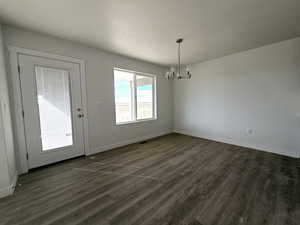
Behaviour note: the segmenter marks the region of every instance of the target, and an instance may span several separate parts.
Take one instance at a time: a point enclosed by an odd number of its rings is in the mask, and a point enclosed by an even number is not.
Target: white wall
[[[4,128],[2,116],[2,105],[1,103],[0,114],[0,198],[9,194],[10,177],[9,176],[8,162],[7,158],[6,147],[4,132]]]
[[[2,36],[2,27],[0,24],[0,197],[4,196],[11,193],[12,189],[16,180],[16,175],[15,156],[14,151],[13,136],[11,118],[8,89],[7,80],[7,76],[5,67],[4,52],[4,46]]]
[[[300,157],[300,38],[298,38],[227,56],[214,60],[192,65],[191,70],[193,76],[190,81],[174,81],[174,127],[177,132],[249,147],[296,157]]]
[[[166,68],[137,60],[105,52],[94,48],[90,48],[76,43],[37,33],[9,26],[3,26],[4,38],[7,45],[11,45],[26,48],[62,55],[76,57],[85,60],[86,65],[87,93],[89,128],[89,138],[91,151],[94,153],[122,144],[124,144],[141,139],[141,138],[160,135],[172,131],[172,83],[163,78]],[[158,117],[156,121],[143,122],[129,125],[116,126],[114,119],[114,100],[113,77],[113,66],[122,68],[155,74],[157,75]]]

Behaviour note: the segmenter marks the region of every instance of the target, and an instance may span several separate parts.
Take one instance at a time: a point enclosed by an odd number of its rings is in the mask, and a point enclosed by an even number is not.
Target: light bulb
[[[175,71],[171,72],[171,79],[174,79],[175,75],[175,72],[173,72]]]
[[[191,73],[187,65],[186,68],[186,75],[189,80],[191,77]]]
[[[186,66],[186,73],[188,73],[190,71],[188,66]]]
[[[169,76],[170,72],[168,70],[165,74],[165,78],[168,79],[169,79]]]

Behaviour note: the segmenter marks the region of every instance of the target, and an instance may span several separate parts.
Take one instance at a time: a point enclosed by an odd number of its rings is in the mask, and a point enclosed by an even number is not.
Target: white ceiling
[[[75,41],[102,49],[140,59],[160,64],[168,65],[176,63],[177,48],[175,40],[180,37],[184,37],[183,50],[183,62],[188,63],[202,61],[219,57],[233,53],[300,36],[300,0],[47,0],[0,0],[0,18],[5,23],[11,24]]]

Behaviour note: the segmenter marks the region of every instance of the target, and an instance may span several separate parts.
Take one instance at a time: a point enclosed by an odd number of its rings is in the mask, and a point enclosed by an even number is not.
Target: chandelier
[[[178,44],[178,64],[175,70],[174,66],[173,68],[172,66],[169,71],[167,71],[165,75],[166,79],[170,80],[170,79],[174,80],[175,79],[191,79],[191,74],[188,67],[189,66],[185,66],[185,72],[186,73],[182,74],[181,55],[181,51],[180,53],[181,48],[181,44],[183,41],[182,37],[175,42]]]

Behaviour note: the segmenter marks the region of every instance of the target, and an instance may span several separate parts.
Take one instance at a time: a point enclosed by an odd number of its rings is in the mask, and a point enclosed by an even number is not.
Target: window
[[[141,73],[129,71],[118,69],[114,69],[114,77],[115,99],[115,106],[116,124],[120,124],[155,119],[156,117],[156,111],[155,100],[156,96],[155,89],[155,75],[146,75]]]

